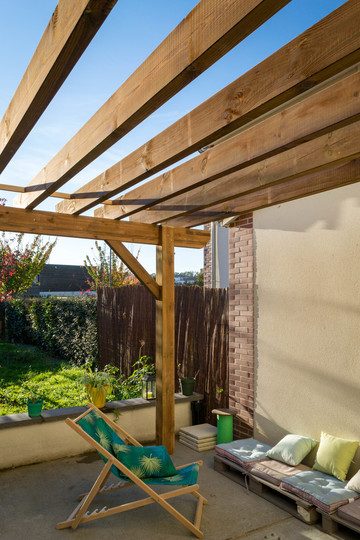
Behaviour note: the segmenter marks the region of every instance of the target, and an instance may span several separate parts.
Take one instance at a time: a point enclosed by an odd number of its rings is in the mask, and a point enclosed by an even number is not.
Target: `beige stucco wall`
[[[276,443],[286,432],[304,434],[319,439],[321,430],[344,438],[360,440],[359,412],[360,408],[360,185],[354,185],[259,211],[254,214],[255,260],[255,436],[270,443]]]

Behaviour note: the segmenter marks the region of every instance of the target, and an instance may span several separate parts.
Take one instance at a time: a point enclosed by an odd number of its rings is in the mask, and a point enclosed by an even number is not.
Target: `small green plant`
[[[110,391],[114,384],[115,380],[114,376],[118,369],[110,365],[106,365],[103,371],[99,371],[98,368],[93,368],[93,362],[86,362],[83,367],[85,372],[80,382],[85,386],[90,385],[94,387],[103,387],[107,386]]]
[[[105,404],[106,395],[112,391],[115,381],[115,373],[118,371],[116,367],[110,365],[106,365],[103,371],[99,371],[98,368],[93,369],[93,362],[87,362],[84,367],[85,372],[80,382],[85,386],[89,401],[101,407],[101,403]]]
[[[29,368],[28,372],[26,376],[27,378],[24,383],[23,388],[27,397],[27,402],[35,403],[44,400],[44,392],[42,388],[38,384],[32,380],[35,374]]]
[[[121,399],[130,399],[136,397],[141,397],[142,385],[142,379],[147,375],[155,375],[155,366],[153,358],[145,355],[140,357],[138,361],[134,363],[132,367],[135,368],[132,374],[127,378],[120,376],[116,383],[116,389],[121,395]]]
[[[29,392],[28,397],[28,402],[35,403],[43,400],[44,398],[43,394],[39,391],[41,390],[35,391],[37,390],[33,390]]]

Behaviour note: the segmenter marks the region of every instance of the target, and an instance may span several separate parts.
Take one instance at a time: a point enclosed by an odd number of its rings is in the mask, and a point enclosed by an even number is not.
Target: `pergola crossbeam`
[[[113,221],[91,217],[66,215],[42,211],[32,211],[4,206],[0,206],[0,230],[11,232],[22,232],[26,233],[101,240],[160,245],[161,241],[161,226]],[[174,246],[182,247],[203,248],[209,240],[209,232],[200,230],[189,230],[182,228],[174,228]]]
[[[161,176],[154,179],[124,195],[122,199],[123,206],[107,206],[94,212],[96,216],[116,217],[120,214],[124,217],[148,208],[157,206],[165,201],[209,182],[250,166],[321,135],[342,126],[356,121],[360,114],[360,95],[358,91],[360,83],[360,73],[356,72],[330,86],[277,113],[248,129],[182,164]],[[139,217],[133,216],[132,220],[147,220],[143,212]]]
[[[39,186],[37,191],[19,195],[14,203],[19,207],[33,209],[66,182],[101,154],[200,74],[291,0],[248,0],[241,2],[230,0],[225,5],[217,0],[201,0],[183,21],[159,46],[79,131],[29,184]]]
[[[360,61],[360,37],[356,16],[356,3],[351,1],[326,17],[229,85],[133,152],[73,193],[69,200],[60,202],[55,206],[58,212],[79,214],[133,186],[182,158],[237,129],[274,108],[301,94],[310,87],[314,87],[331,76],[335,75],[353,64],[355,55]],[[303,54],[295,55],[293,51],[302,49]],[[329,35],[337,35],[337,40],[329,39]],[[288,72],[293,73],[290,78]]]
[[[117,0],[60,0],[50,20],[41,40],[9,105],[0,124],[0,173],[2,172],[31,130],[63,83],[110,12]]]
[[[268,186],[280,183],[284,184],[288,180],[309,174],[320,169],[350,161],[356,157],[360,147],[360,125],[359,121],[329,133],[291,149],[212,182],[165,202],[160,205],[131,216],[130,220],[152,223],[164,222],[168,224],[178,217],[183,216],[181,222],[183,227],[186,222],[186,215],[189,215],[189,223],[184,226],[192,226],[192,216],[203,209],[209,208],[208,212],[203,213],[210,217],[215,205],[220,206],[229,212],[234,200]]]
[[[264,189],[244,195],[227,203],[218,204],[213,207],[169,220],[167,224],[178,227],[185,226],[198,226],[213,221],[220,221],[228,217],[235,216],[239,216],[274,205],[280,204],[358,182],[360,181],[360,159],[356,159],[347,163],[338,165],[306,175],[301,177],[268,187]]]

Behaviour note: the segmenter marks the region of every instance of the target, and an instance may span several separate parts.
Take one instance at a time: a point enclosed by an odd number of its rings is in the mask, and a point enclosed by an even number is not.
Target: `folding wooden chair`
[[[190,530],[198,538],[204,537],[200,527],[203,505],[208,502],[198,491],[197,476],[202,461],[198,461],[175,468],[164,446],[150,447],[144,447],[91,403],[87,411],[74,420],[66,419],[66,423],[98,451],[105,464],[101,472],[89,492],[79,496],[80,503],[65,521],[57,524],[56,528],[61,529],[70,527],[75,530],[79,524],[84,523],[107,516],[148,505],[156,502]],[[110,508],[97,509],[90,513],[88,509],[95,496],[133,485],[138,485],[149,497]],[[192,494],[197,500],[194,524],[186,518],[170,504],[166,500],[185,494]],[[157,493],[151,486],[154,485],[183,486],[163,493]],[[119,482],[104,486],[111,472],[119,478]]]

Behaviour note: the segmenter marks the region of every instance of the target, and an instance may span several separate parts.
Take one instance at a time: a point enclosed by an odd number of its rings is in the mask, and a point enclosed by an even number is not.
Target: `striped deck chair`
[[[143,446],[92,404],[89,404],[87,411],[74,420],[66,419],[66,423],[98,451],[105,464],[90,491],[79,496],[80,502],[70,515],[67,520],[57,524],[56,529],[72,528],[76,529],[79,524],[155,503],[160,505],[199,538],[204,537],[200,527],[203,505],[208,502],[198,491],[197,477],[201,461],[192,463],[175,468],[173,463],[164,446]],[[88,509],[96,495],[110,492],[119,489],[126,488],[135,484],[144,491],[147,497],[114,507],[95,510],[90,513]],[[168,499],[191,493],[197,500],[194,524],[167,502]],[[172,486],[172,489],[161,494],[156,492],[153,487],[157,485],[165,486]],[[104,485],[112,472],[119,480],[114,484]]]

